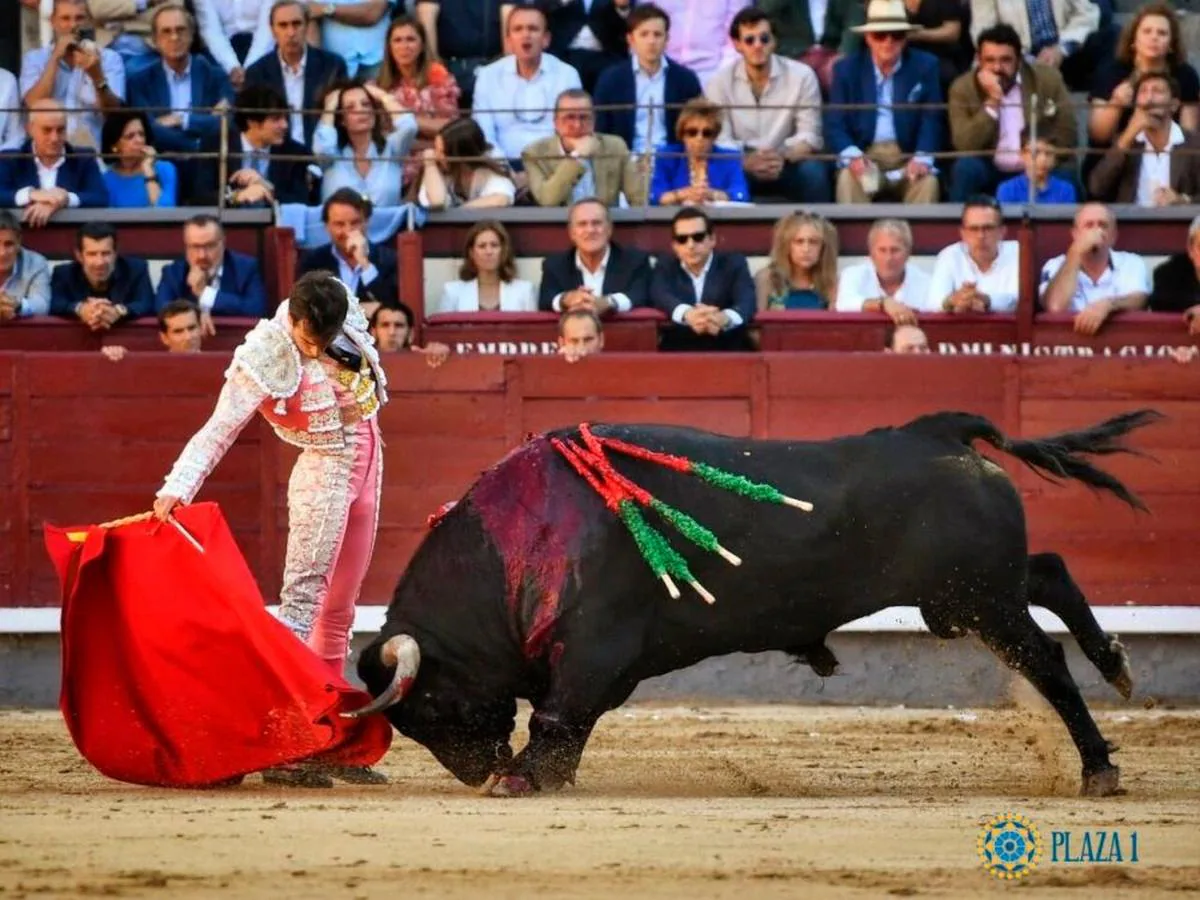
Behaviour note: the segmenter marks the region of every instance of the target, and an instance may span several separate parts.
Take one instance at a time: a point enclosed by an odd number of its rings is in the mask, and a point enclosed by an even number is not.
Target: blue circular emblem
[[[1043,841],[1037,828],[1027,817],[1011,813],[1003,813],[985,822],[978,839],[977,847],[980,858],[986,871],[1000,879],[1011,880],[1026,876],[1034,869],[1044,852]]]

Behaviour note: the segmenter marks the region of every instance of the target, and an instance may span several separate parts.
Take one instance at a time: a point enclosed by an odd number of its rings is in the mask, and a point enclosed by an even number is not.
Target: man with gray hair
[[[48,262],[44,256],[22,246],[20,221],[8,210],[0,210],[0,325],[19,317],[48,315],[50,299],[50,271]]]
[[[1172,255],[1155,269],[1153,275],[1153,287],[1148,302],[1149,311],[1156,312],[1180,314],[1187,332],[1194,336],[1200,336],[1200,215],[1192,220],[1188,230],[1186,251]]]
[[[929,295],[929,276],[910,259],[913,243],[912,233],[908,221],[892,218],[877,220],[869,230],[867,240],[869,260],[845,268],[840,277],[835,308],[839,312],[881,312],[889,316],[896,325],[911,325],[917,322],[917,312],[937,312],[940,302]]]

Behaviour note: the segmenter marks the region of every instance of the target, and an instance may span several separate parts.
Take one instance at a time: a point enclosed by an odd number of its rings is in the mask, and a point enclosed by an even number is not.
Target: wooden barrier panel
[[[386,358],[392,401],[384,410],[385,483],[378,549],[364,589],[363,604],[386,604],[404,565],[426,533],[426,520],[442,503],[459,498],[479,474],[530,433],[587,421],[669,422],[758,437],[818,439],[903,423],[915,416],[945,408],[982,413],[1011,435],[1044,435],[1145,406],[1159,408],[1169,419],[1140,433],[1135,441],[1150,457],[1108,457],[1100,461],[1147,501],[1151,515],[1137,514],[1076,484],[1054,485],[1001,457],[1026,499],[1032,548],[1062,552],[1092,602],[1106,604],[1200,604],[1200,575],[1192,564],[1200,480],[1200,365],[1145,358],[900,357],[886,354],[766,354],[697,355],[603,354],[571,366],[553,357],[467,356],[432,370],[410,353]],[[146,510],[178,451],[211,411],[227,360],[220,355],[133,354],[117,366],[92,353],[0,354],[0,606],[54,606],[59,592],[41,542],[42,522],[70,525],[92,523]],[[214,472],[198,499],[219,501],[268,599],[277,593],[286,533],[286,484],[295,454],[255,419]]]
[[[508,356],[551,355],[557,353],[558,315],[554,313],[502,313],[483,312],[462,314],[438,314],[425,319],[422,340],[444,342],[456,353],[478,353]],[[603,322],[605,349],[611,352],[653,352],[657,350],[657,326],[666,319],[658,310],[639,309],[626,314],[617,314]]]
[[[102,346],[120,345],[135,351],[158,351],[163,349],[156,319],[144,318],[121,324],[109,331],[92,332],[79,322],[53,317],[32,317],[10,321],[0,328],[0,350],[22,350],[32,352],[98,352]],[[257,320],[253,319],[217,317],[213,320],[217,335],[203,339],[204,352],[230,352],[238,345]]]
[[[760,334],[760,349],[767,351],[860,351],[874,352],[883,349],[892,324],[890,318],[881,314],[793,311],[766,311],[758,314],[754,320]],[[976,345],[982,353],[984,345],[992,345],[998,354],[1002,345],[1016,345],[1018,341],[1018,322],[1014,315],[969,315],[929,314],[920,317],[920,323],[933,349],[943,344],[970,349]]]

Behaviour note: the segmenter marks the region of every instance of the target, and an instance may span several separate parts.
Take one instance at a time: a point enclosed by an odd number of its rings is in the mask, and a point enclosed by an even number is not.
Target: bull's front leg
[[[571,721],[546,710],[535,710],[531,716],[529,727],[530,736],[526,747],[509,762],[501,767],[484,786],[484,792],[494,796],[515,796],[545,790],[557,790],[568,782],[573,783],[582,754],[595,723],[595,718],[585,721]]]

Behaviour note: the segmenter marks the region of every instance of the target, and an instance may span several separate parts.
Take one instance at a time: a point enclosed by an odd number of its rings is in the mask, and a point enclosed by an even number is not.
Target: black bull
[[[1114,418],[1090,428],[1037,440],[1010,440],[984,418],[964,413],[931,414],[904,425],[821,442],[750,440],[676,427],[628,425],[594,426],[594,432],[736,472],[814,504],[812,513],[742,497],[653,463],[612,455],[621,473],[707,526],[744,562],[737,568],[664,530],[717,601],[709,606],[686,586],[682,598],[670,599],[619,520],[549,443],[549,437],[578,438],[574,428],[532,438],[487,471],[427,535],[400,581],[380,635],[363,652],[357,669],[376,701],[359,713],[383,709],[398,731],[422,744],[462,782],[501,793],[557,788],[573,778],[588,738],[600,715],[624,702],[642,680],[731,652],[785,651],[824,676],[838,664],[823,641],[838,626],[891,606],[917,606],[932,634],[945,638],[972,634],[1036,687],[1062,718],[1082,758],[1082,793],[1100,796],[1118,791],[1119,772],[1056,643],[1036,624],[1028,607],[1038,604],[1059,616],[1101,675],[1128,698],[1133,684],[1121,643],[1103,631],[1058,554],[1028,554],[1025,516],[1019,493],[1002,469],[971,446],[978,439],[1047,475],[1068,478],[1111,493],[1138,510],[1145,506],[1119,482],[1084,457],[1126,451],[1119,438],[1160,416],[1146,409]],[[533,706],[528,745],[514,757],[510,744],[518,697]]]

